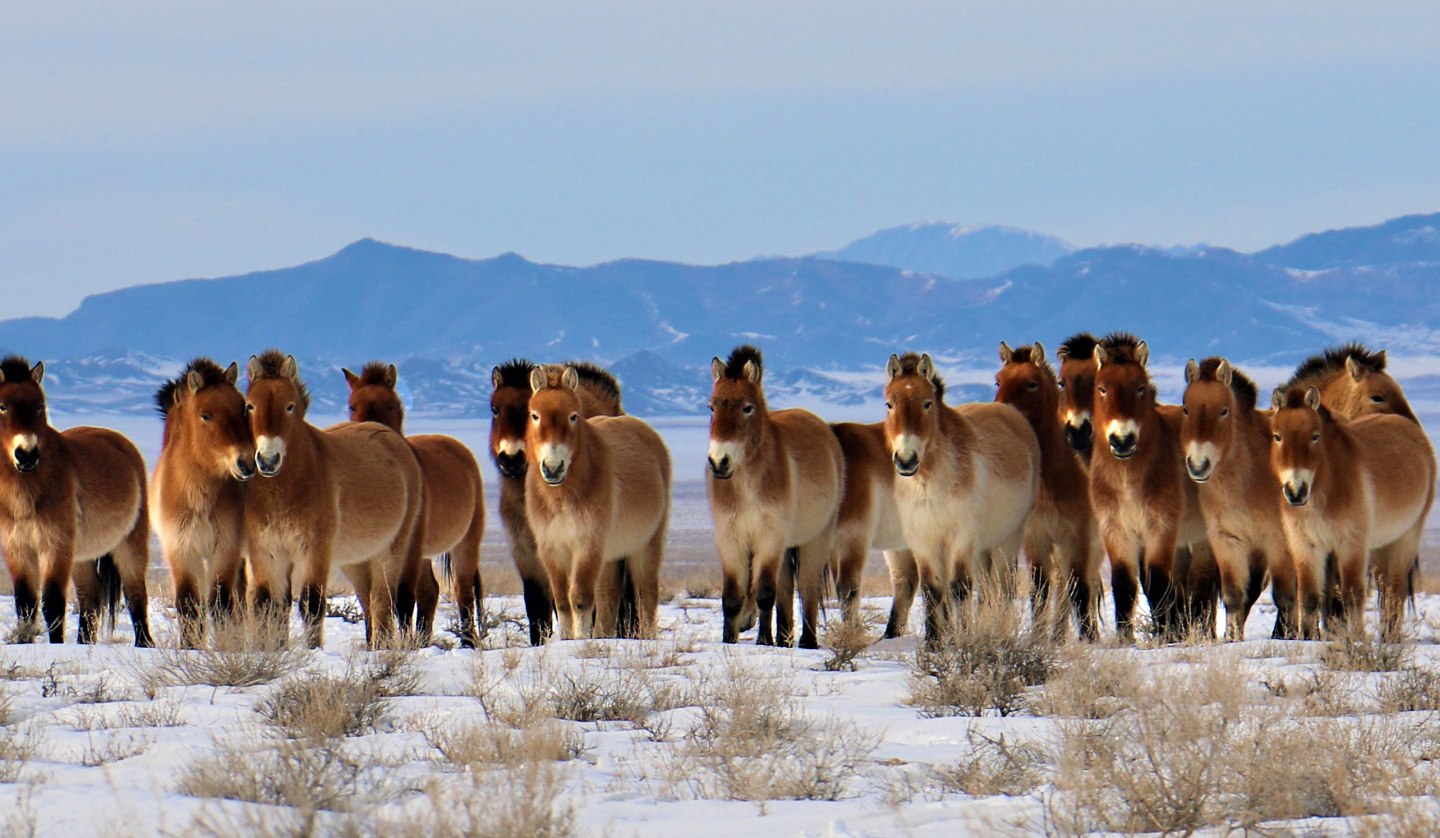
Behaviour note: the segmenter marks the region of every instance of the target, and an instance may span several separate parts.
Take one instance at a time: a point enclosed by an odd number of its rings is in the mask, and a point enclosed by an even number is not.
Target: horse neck
[[[609,451],[600,435],[587,419],[581,419],[576,427],[575,443],[572,448],[572,459],[563,485],[572,494],[583,498],[592,496],[594,488],[605,478],[609,468]]]
[[[1058,397],[1058,388],[1055,392],[1056,398],[1045,400],[1045,403],[1017,408],[1034,430],[1041,450],[1041,461],[1045,463],[1059,463],[1062,456],[1073,456],[1073,450],[1065,439],[1062,412],[1063,406]]]
[[[285,465],[278,476],[308,474],[310,470],[321,458],[320,452],[323,444],[323,431],[312,425],[302,416],[296,420],[294,431],[286,441],[285,456]],[[299,465],[299,469],[290,469],[290,465]]]
[[[952,471],[957,468],[960,455],[974,445],[975,433],[969,421],[953,407],[940,402],[936,420],[936,436],[927,446],[927,454],[921,464],[921,470],[933,473]],[[941,456],[930,456],[931,452]]]

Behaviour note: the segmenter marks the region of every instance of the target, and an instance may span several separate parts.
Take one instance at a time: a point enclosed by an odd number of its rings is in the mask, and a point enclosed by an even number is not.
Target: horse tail
[[[450,552],[445,552],[436,557],[434,565],[441,584],[442,590],[452,590],[454,577],[453,560]]]
[[[116,624],[118,607],[122,594],[122,580],[117,566],[112,555],[107,553],[96,560],[96,570],[98,578],[98,589],[99,601],[105,613],[107,631],[113,632]]]

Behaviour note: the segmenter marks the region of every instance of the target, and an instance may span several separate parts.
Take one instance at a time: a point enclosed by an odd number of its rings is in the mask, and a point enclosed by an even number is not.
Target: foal
[[[0,466],[0,543],[13,580],[16,610],[21,628],[32,627],[39,607],[50,643],[63,643],[67,588],[72,579],[76,587],[79,613],[79,643],[94,643],[101,606],[107,606],[112,619],[122,587],[129,608],[137,647],[151,646],[145,573],[148,560],[149,527],[146,506],[145,467],[139,451],[123,436],[106,428],[80,427],[61,432],[49,425],[42,386],[44,364],[31,365],[21,356],[0,359],[0,444],[4,445],[8,466]]]
[[[480,552],[484,529],[484,495],[479,467],[472,452],[453,437],[428,433],[405,438],[421,467],[424,487],[420,518],[421,554],[427,557],[441,557],[450,574],[459,615],[458,631],[462,648],[473,648],[478,642],[483,590],[480,573]],[[348,405],[352,422],[376,421],[403,435],[404,408],[397,393],[398,371],[395,365],[371,361],[358,375],[347,369],[343,371],[350,390]],[[432,565],[423,561],[415,565],[415,573],[401,585],[397,607],[402,627],[408,626],[413,609],[417,636],[423,641],[429,639],[438,603],[439,590]]]

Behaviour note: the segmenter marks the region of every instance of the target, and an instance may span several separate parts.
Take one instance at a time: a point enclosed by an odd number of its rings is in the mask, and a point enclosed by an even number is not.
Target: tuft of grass
[[[823,663],[825,671],[856,671],[858,658],[873,642],[873,614],[862,609],[859,618],[851,620],[839,619],[832,620],[826,624],[823,633],[823,645],[829,654]]]
[[[1025,710],[1028,689],[1046,683],[1060,660],[1058,643],[1043,624],[1027,624],[1020,606],[1013,599],[973,598],[965,604],[959,627],[937,646],[922,645],[910,662],[911,690],[908,700],[925,717],[1001,715],[1010,716]]]
[[[1328,642],[1319,658],[1330,670],[1376,673],[1397,671],[1409,665],[1413,657],[1413,646],[1402,643],[1387,643],[1372,637],[1360,630],[1344,634]]]
[[[966,755],[956,762],[935,769],[943,791],[979,797],[996,795],[1017,796],[1028,793],[1042,783],[1049,756],[1045,749],[1037,745],[1007,741],[1004,734],[991,738],[972,727],[966,734],[970,748]]]

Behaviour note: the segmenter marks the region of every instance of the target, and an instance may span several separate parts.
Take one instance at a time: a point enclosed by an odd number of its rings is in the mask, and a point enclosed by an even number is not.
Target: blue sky
[[[1262,247],[1309,231],[1440,209],[1440,3],[856,3],[828,2],[326,4],[66,3],[0,8],[0,282],[6,290],[1,317],[68,312],[85,294],[141,282],[229,274],[316,259],[363,235],[477,258],[512,249],[538,261],[584,264],[630,256],[711,262],[835,247],[876,229],[926,218],[1016,225],[1059,235],[1079,245],[1125,241]]]

